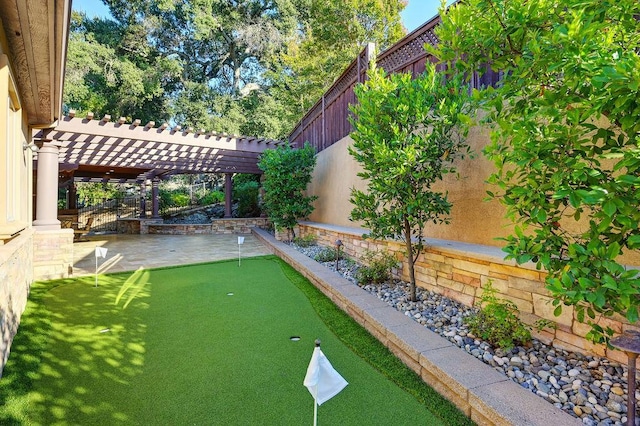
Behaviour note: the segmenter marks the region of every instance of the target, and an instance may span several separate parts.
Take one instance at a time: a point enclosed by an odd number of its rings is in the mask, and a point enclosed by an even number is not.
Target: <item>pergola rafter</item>
[[[287,143],[282,141],[255,137],[250,137],[188,129],[184,130],[179,126],[170,128],[166,122],[157,127],[153,121],[142,126],[139,119],[127,124],[123,118],[113,122],[106,116],[99,120],[88,114],[86,118],[77,117],[72,113],[60,119],[55,128],[34,131],[34,140],[53,140],[59,147],[59,158],[60,170],[73,174],[76,180],[130,182],[174,174],[193,173],[262,173],[257,166],[261,152]]]

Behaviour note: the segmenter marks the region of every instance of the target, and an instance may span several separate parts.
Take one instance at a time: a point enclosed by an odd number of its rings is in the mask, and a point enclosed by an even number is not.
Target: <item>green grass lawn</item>
[[[0,424],[52,424],[231,425],[300,425],[313,423],[313,399],[302,383],[316,338],[321,338],[323,352],[349,383],[345,390],[319,408],[319,425],[411,425],[470,424],[469,420],[425,384],[368,333],[336,307],[296,271],[277,258],[270,256],[243,260],[241,267],[232,261],[100,276],[98,289],[92,277],[35,283],[0,384]],[[290,336],[300,336],[300,341],[291,341]]]

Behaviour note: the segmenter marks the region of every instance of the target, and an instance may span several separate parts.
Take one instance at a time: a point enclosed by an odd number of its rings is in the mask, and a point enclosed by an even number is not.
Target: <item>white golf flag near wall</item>
[[[95,287],[98,287],[98,258],[106,258],[107,253],[108,249],[104,247],[95,246],[95,261],[96,265],[95,276]]]
[[[242,236],[238,236],[238,266],[240,266],[241,262],[241,255],[240,248],[241,246],[244,242],[244,237]]]
[[[327,358],[321,350],[319,341],[316,341],[316,346],[312,355],[303,384],[306,386],[318,405],[322,404],[336,395],[346,387],[348,383],[332,366]]]
[[[105,258],[107,254],[108,249],[104,247],[99,247],[98,245],[95,249],[95,257],[98,258],[98,257]]]

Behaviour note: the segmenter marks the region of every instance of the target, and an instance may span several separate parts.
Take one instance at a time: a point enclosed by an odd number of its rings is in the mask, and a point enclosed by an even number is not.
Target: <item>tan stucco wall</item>
[[[429,225],[425,232],[426,237],[452,240],[470,243],[497,246],[501,244],[494,238],[506,235],[508,221],[504,221],[504,208],[496,201],[487,202],[483,201],[490,186],[484,183],[493,169],[493,165],[481,153],[482,148],[488,141],[488,132],[476,127],[469,135],[468,141],[476,157],[458,161],[459,179],[452,175],[447,175],[437,189],[449,192],[449,199],[453,204],[449,225]],[[318,154],[317,163],[311,183],[308,188],[308,194],[319,196],[314,205],[315,209],[309,219],[311,221],[342,226],[361,226],[362,224],[352,222],[348,220],[352,207],[349,201],[351,188],[366,190],[366,184],[356,175],[362,169],[349,153],[347,149],[353,142],[350,137],[346,137]]]
[[[352,187],[362,190],[366,190],[366,185],[357,175],[362,169],[348,152],[347,147],[353,143],[351,137],[346,137],[318,154],[315,168],[312,176],[312,180],[307,189],[307,194],[319,197],[314,203],[314,210],[309,219],[315,222],[345,226],[356,226],[355,222],[348,221],[352,206],[349,200]]]
[[[502,242],[496,239],[509,235],[513,229],[511,222],[505,218],[505,208],[497,200],[485,201],[488,189],[497,192],[496,188],[486,183],[487,178],[496,168],[482,153],[482,149],[489,143],[489,130],[477,127],[471,130],[467,141],[474,153],[474,157],[456,161],[456,166],[459,172],[459,178],[453,175],[445,175],[442,183],[435,186],[438,190],[449,191],[449,199],[453,205],[448,225],[428,225],[424,233],[425,237],[498,247],[502,247]],[[315,209],[309,219],[314,222],[332,225],[354,227],[362,227],[362,224],[349,221],[352,205],[349,201],[351,188],[366,190],[366,184],[356,175],[362,169],[348,152],[348,147],[354,142],[350,137],[346,137],[318,154],[316,166],[307,193],[318,197],[314,204]],[[640,265],[640,250],[624,254],[620,259],[623,264],[634,266]],[[582,226],[587,226],[585,221],[581,223],[568,223],[568,228],[577,229]]]

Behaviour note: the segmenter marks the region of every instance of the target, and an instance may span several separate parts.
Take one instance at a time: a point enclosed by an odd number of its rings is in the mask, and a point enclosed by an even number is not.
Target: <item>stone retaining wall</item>
[[[208,234],[212,234],[212,228],[210,224],[152,224],[148,226],[148,234],[175,235],[187,235]]]
[[[266,228],[269,224],[268,218],[229,218],[227,219],[214,219],[211,224],[148,224],[148,234],[177,235],[216,234],[247,234],[251,233],[251,228],[256,227]]]
[[[416,281],[418,286],[444,295],[469,306],[478,303],[484,287],[490,282],[499,293],[501,298],[507,299],[516,304],[525,323],[532,325],[539,319],[550,320],[557,324],[557,329],[533,330],[532,334],[544,342],[563,349],[602,356],[626,364],[627,356],[618,350],[609,349],[604,345],[595,345],[582,337],[590,330],[589,326],[578,321],[572,307],[564,306],[560,317],[553,316],[554,307],[551,303],[550,293],[544,286],[545,272],[536,270],[533,264],[518,266],[513,262],[503,260],[504,254],[498,248],[440,240],[429,240],[427,248],[415,263]],[[404,254],[405,246],[400,242],[363,239],[361,230],[307,222],[300,222],[300,236],[314,235],[319,245],[332,246],[338,238],[342,241],[345,253],[355,259],[360,260],[365,250],[384,250],[393,252],[402,263],[402,268],[396,271],[396,277],[408,281],[408,269]],[[621,316],[614,319],[600,318],[599,325],[611,327],[616,333],[639,328],[629,325]]]
[[[256,227],[263,228],[267,228],[270,223],[268,218],[264,218],[237,218],[217,219],[212,221],[212,233],[217,234],[234,234],[238,233],[243,234],[247,234],[251,233],[251,228]]]

